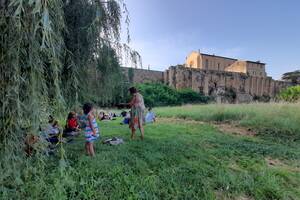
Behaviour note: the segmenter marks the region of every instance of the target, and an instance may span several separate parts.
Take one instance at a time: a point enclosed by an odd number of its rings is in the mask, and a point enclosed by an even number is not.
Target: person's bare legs
[[[94,146],[92,142],[89,143],[90,156],[94,157],[95,155]]]
[[[139,127],[141,134],[141,140],[144,140],[144,129],[143,125],[140,125],[140,129]]]
[[[86,141],[85,146],[86,153],[89,157],[90,156],[89,143],[87,142]]]
[[[131,130],[132,134],[131,132],[131,139],[133,140],[135,137],[135,133],[136,131],[133,127]]]

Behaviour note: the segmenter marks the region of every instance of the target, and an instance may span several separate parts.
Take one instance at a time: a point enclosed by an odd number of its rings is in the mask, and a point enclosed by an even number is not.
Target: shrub
[[[196,92],[191,89],[183,89],[178,91],[179,97],[183,104],[184,103],[208,103],[208,102],[210,99],[210,97],[206,96],[202,95],[204,94],[198,93]]]
[[[173,89],[165,85],[157,83],[144,83],[146,84],[141,84],[137,85],[137,87],[141,94],[143,95],[146,106],[154,106],[173,105],[178,105],[179,103],[178,101],[179,97],[178,93]]]
[[[170,87],[166,85],[158,83],[146,83],[142,84],[136,85],[141,94],[143,95],[146,107],[147,106],[163,106],[178,105],[190,103],[206,103],[209,101],[209,97],[203,95],[199,93],[195,92],[190,89],[177,90]]]
[[[269,95],[264,94],[263,96],[256,96],[256,94],[253,98],[254,101],[263,102],[270,102],[271,98]]]
[[[297,86],[289,87],[285,89],[282,91],[281,92],[278,97],[281,101],[282,100],[289,102],[296,102],[300,100],[300,85]]]

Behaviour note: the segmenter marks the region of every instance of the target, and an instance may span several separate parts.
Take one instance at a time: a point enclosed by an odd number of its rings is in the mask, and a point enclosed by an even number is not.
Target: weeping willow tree
[[[31,0],[27,1],[17,0],[6,1],[1,0],[1,18],[0,22],[1,34],[1,106],[2,110],[1,115],[2,122],[6,126],[1,126],[1,141],[6,144],[10,137],[15,137],[16,130],[21,127],[28,129],[33,132],[37,131],[45,114],[52,112],[61,112],[65,107],[91,100],[102,105],[115,102],[118,97],[120,88],[122,87],[120,65],[121,55],[128,52],[134,63],[137,63],[138,54],[120,42],[122,12],[126,15],[126,23],[129,23],[126,6],[122,0],[97,1],[77,0]]]
[[[137,64],[138,53],[129,49],[127,44],[121,44],[120,38],[122,13],[126,15],[125,22],[129,23],[126,6],[122,0],[110,0],[102,2],[98,1],[80,0],[0,0],[0,67],[1,71],[0,84],[0,105],[1,109],[0,116],[0,170],[7,173],[0,177],[0,182],[5,183],[3,187],[9,190],[16,185],[22,184],[21,170],[28,164],[28,160],[24,159],[25,155],[23,150],[24,144],[24,137],[29,134],[37,135],[41,127],[46,120],[49,113],[61,113],[67,108],[76,106],[85,101],[92,101],[101,105],[110,105],[122,97],[122,75],[120,69],[121,55],[128,54],[134,64]]]
[[[63,4],[60,0],[52,0],[50,1],[1,1],[1,14],[0,25],[1,35],[0,60],[1,78],[0,91],[1,97],[0,104],[1,108],[0,135],[0,170],[5,173],[0,178],[2,189],[1,194],[6,194],[14,188],[23,184],[22,173],[29,161],[24,158],[24,139],[26,135],[34,135],[38,134],[39,128],[46,114],[53,109],[60,109],[64,107],[64,101],[61,93],[60,74],[62,67],[63,38],[62,35],[64,29]],[[43,159],[38,159],[37,165],[43,163]]]
[[[122,75],[120,71],[120,63],[121,55],[127,55],[136,66],[137,64],[138,53],[130,50],[126,44],[120,43],[121,23],[122,12],[126,15],[125,24],[129,24],[128,12],[123,1],[97,1],[75,0],[64,1],[64,8],[66,26],[66,30],[64,36],[64,40],[66,47],[64,68],[62,73],[63,81],[69,87],[65,87],[64,96],[69,97],[68,102],[74,105],[74,102],[82,102],[90,100],[100,105],[109,105],[115,103],[117,99],[116,95],[122,91],[121,84]],[[129,34],[126,42],[130,42]]]
[[[61,92],[60,77],[60,72],[62,68],[61,57],[63,50],[63,38],[61,34],[64,28],[63,17],[62,2],[58,0],[53,0],[49,1],[27,1],[26,3],[22,1],[9,1],[2,5],[1,10],[1,19],[0,23],[1,31],[1,106],[2,110],[1,115],[1,141],[4,145],[12,143],[8,142],[23,135],[18,134],[20,128],[32,132],[36,132],[40,124],[40,120],[46,112],[54,108],[58,109],[63,107],[64,101]]]

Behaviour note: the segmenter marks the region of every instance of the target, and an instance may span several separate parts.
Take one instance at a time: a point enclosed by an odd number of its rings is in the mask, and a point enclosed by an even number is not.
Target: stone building
[[[260,77],[266,77],[267,75],[265,69],[265,63],[261,63],[260,61],[253,62],[255,61],[244,61],[236,59],[213,55],[205,54],[199,52],[193,51],[193,52],[189,54],[186,60],[185,66],[189,68],[203,69],[206,70],[222,71],[233,72],[244,73],[251,76]]]
[[[160,82],[166,84],[171,87],[178,89],[190,88],[195,91],[206,95],[213,96],[219,102],[234,102],[238,103],[249,102],[254,99],[265,98],[273,98],[284,88],[290,85],[288,82],[273,80],[272,77],[268,77],[265,68],[265,63],[249,61],[243,61],[236,59],[213,55],[203,54],[197,52],[193,52],[187,57],[185,65],[172,66],[163,72],[138,69],[123,69],[123,71],[127,77],[132,76],[132,80],[134,83],[155,82]],[[130,71],[133,75],[128,75]],[[227,97],[231,95],[232,99]]]

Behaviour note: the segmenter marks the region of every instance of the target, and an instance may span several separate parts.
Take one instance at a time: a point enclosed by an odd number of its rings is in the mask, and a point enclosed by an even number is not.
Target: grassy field
[[[157,109],[158,115],[164,117],[171,117],[176,118],[198,120],[196,121],[212,122],[233,123],[245,127],[253,129],[258,132],[261,136],[270,137],[270,139],[285,140],[285,142],[300,141],[300,103],[296,104],[280,104],[270,103],[268,104],[251,104],[229,105],[218,105],[214,104],[206,105],[193,106],[171,107],[166,107]]]
[[[22,177],[26,179],[10,197],[14,199],[20,198],[25,199],[233,199],[237,200],[260,199],[300,199],[300,150],[298,137],[300,124],[300,117],[299,105],[274,105],[261,104],[257,105],[238,105],[218,106],[214,105],[161,108],[155,110],[160,117],[157,123],[146,126],[146,138],[143,142],[139,140],[129,141],[130,132],[127,126],[119,125],[120,119],[112,122],[100,122],[103,138],[117,136],[125,139],[125,144],[118,146],[110,146],[104,145],[99,142],[96,143],[96,157],[92,159],[86,156],[84,152],[84,140],[82,136],[75,139],[73,143],[67,144],[64,148],[67,159],[66,169],[57,166],[64,164],[59,162],[59,155],[51,156],[47,162],[46,174],[39,174],[30,167],[24,168]],[[268,137],[264,134],[256,136],[245,136],[223,133],[210,123],[205,123],[210,121],[234,122],[246,127],[251,127],[258,131],[269,130]],[[37,162],[34,157],[31,162]],[[285,139],[276,139],[278,137]]]

